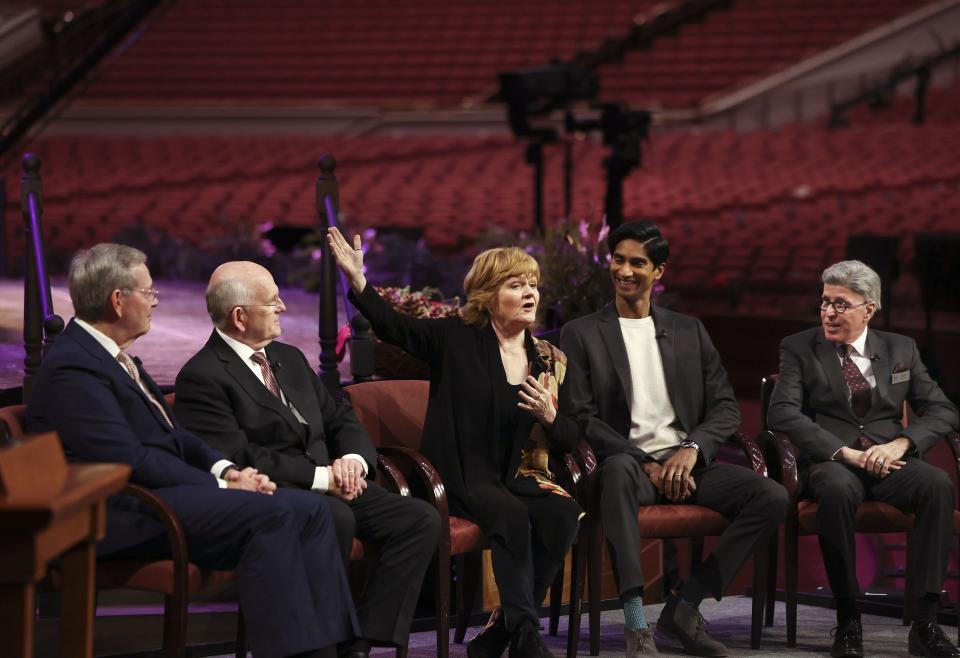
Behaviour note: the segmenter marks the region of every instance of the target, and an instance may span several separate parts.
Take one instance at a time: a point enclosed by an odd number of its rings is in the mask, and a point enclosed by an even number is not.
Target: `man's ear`
[[[118,318],[122,317],[123,311],[124,292],[118,288],[112,291],[109,297],[108,309],[114,318]]]
[[[667,264],[665,261],[655,268],[654,275],[655,280],[659,280],[663,275],[665,271]]]
[[[243,308],[239,306],[235,306],[230,312],[228,326],[242,332],[245,328],[245,320]]]

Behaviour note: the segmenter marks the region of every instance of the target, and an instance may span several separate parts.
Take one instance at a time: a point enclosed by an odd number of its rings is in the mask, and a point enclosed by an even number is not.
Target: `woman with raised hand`
[[[468,644],[468,658],[499,658],[509,644],[509,658],[552,658],[541,637],[537,610],[578,531],[582,508],[555,481],[564,454],[573,450],[580,439],[576,421],[557,412],[557,399],[566,369],[566,358],[558,348],[531,335],[539,303],[539,265],[519,247],[489,249],[477,256],[464,281],[467,300],[458,317],[419,320],[394,311],[365,280],[360,236],[355,236],[352,247],[336,228],[329,228],[328,238],[333,256],[350,283],[354,305],[370,321],[377,337],[426,361],[430,369],[430,391],[421,449],[442,477],[452,513],[479,524],[491,546],[494,576],[500,593],[500,604],[483,630]]]

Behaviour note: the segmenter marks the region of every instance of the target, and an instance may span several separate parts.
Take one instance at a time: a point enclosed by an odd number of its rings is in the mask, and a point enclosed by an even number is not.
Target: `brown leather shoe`
[[[638,658],[641,656],[660,656],[659,652],[654,642],[653,633],[651,629],[636,630],[624,627],[624,632],[626,643],[626,649],[625,658]]]
[[[729,655],[729,651],[724,645],[707,634],[703,617],[696,608],[681,602],[677,596],[669,595],[666,603],[657,624],[659,630],[681,642],[685,652],[692,655],[713,658],[725,657]]]

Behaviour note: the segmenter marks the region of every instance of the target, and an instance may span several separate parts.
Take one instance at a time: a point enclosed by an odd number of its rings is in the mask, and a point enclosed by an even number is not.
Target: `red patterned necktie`
[[[117,360],[121,363],[146,397],[160,412],[170,427],[173,427],[173,423],[164,408],[142,383],[140,378],[138,369],[132,358],[122,350],[117,354]]]
[[[277,381],[264,354],[260,352],[254,352],[249,358],[259,365],[263,376],[264,382],[269,391],[279,399],[281,399],[280,389]]]
[[[853,346],[849,344],[842,345],[843,361],[842,369],[845,383],[849,391],[852,409],[857,416],[862,418],[867,414],[871,406],[871,386],[858,367],[852,360],[850,356],[853,350]]]

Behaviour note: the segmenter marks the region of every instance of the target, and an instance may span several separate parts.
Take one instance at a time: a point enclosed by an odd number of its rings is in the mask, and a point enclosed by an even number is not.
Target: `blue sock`
[[[625,627],[636,631],[649,629],[649,625],[646,619],[644,611],[641,590],[634,590],[621,596],[623,607]]]

